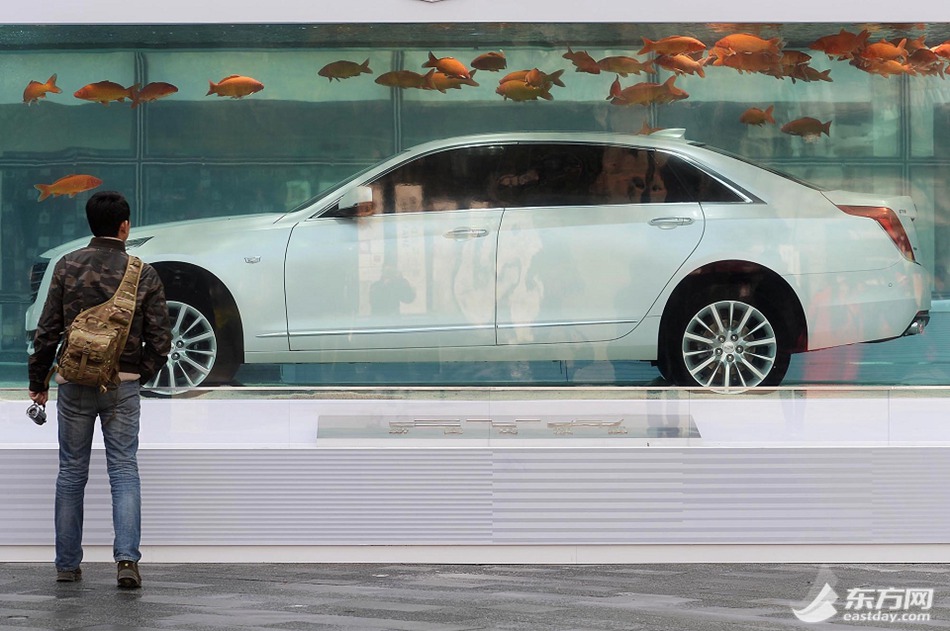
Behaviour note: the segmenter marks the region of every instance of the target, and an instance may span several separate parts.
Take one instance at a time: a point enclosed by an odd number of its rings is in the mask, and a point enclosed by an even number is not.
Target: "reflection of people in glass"
[[[590,183],[584,181],[584,176],[587,171],[582,160],[574,151],[555,147],[532,156],[530,167],[521,171],[501,174],[497,182],[499,189],[514,188],[519,189],[519,196],[523,203],[534,205],[561,205],[573,201],[585,202]]]
[[[381,277],[370,287],[370,301],[371,311],[374,315],[385,314],[399,314],[401,303],[411,303],[415,298],[415,291],[411,285],[398,269],[393,266],[387,266],[383,268]]]
[[[639,202],[645,187],[645,179],[646,165],[644,156],[645,152],[618,146],[605,148],[603,152],[601,170],[592,187],[592,193],[604,203],[613,204],[624,204],[634,202]]]

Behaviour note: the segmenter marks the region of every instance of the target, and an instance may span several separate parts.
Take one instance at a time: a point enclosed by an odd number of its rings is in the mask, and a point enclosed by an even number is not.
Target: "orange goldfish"
[[[781,72],[769,73],[778,78],[790,77],[793,83],[799,80],[807,82],[820,80],[831,81],[830,74],[830,70],[820,72],[809,66],[811,56],[803,52],[794,50],[782,51],[782,55],[776,67]]]
[[[66,195],[73,197],[77,194],[94,188],[102,184],[102,180],[90,175],[80,175],[72,174],[59,179],[51,184],[37,184],[33,187],[40,191],[38,201],[41,202],[51,195],[55,197],[57,196]]]
[[[812,58],[811,56],[803,52],[795,50],[787,50],[783,51],[779,62],[781,66],[786,67],[807,64]]]
[[[916,70],[909,64],[902,63],[894,59],[880,59],[874,58],[854,57],[850,62],[850,64],[866,72],[879,75],[883,77],[888,77],[892,75],[905,74],[917,75]]]
[[[926,35],[922,35],[915,39],[904,39],[905,43],[905,49],[909,54],[921,49],[928,49],[925,44]],[[901,40],[896,40],[890,40],[895,46],[899,44]]]
[[[674,55],[686,53],[696,53],[705,51],[706,45],[698,39],[686,36],[669,36],[656,41],[643,37],[644,47],[637,53],[641,55],[653,52],[662,55]]]
[[[512,71],[503,77],[499,80],[499,84],[514,80],[526,81],[526,77],[528,73],[532,71],[531,69],[524,69],[522,70]]]
[[[264,86],[261,82],[249,77],[237,75],[229,75],[216,84],[209,80],[209,89],[205,96],[215,94],[219,96],[227,96],[236,99],[241,98],[250,94],[263,90]]]
[[[606,99],[615,105],[637,105],[647,106],[653,103],[669,103],[688,98],[689,94],[674,85],[675,74],[661,84],[649,82],[644,82],[622,89],[619,80],[615,79],[611,86],[609,95]]]
[[[797,80],[808,82],[815,81],[822,81],[831,82],[834,80],[830,78],[830,69],[823,71],[819,71],[806,64],[800,64],[790,68],[785,66],[783,69],[784,76],[788,76],[792,79],[793,83]]]
[[[433,68],[446,75],[458,77],[464,79],[468,79],[471,77],[470,72],[465,65],[454,58],[450,57],[436,58],[430,51],[428,61],[422,64],[422,67]]]
[[[536,68],[534,68],[525,74],[524,80],[531,85],[538,87],[545,87],[549,88],[555,85],[562,87],[566,86],[560,78],[565,70],[561,69],[549,74],[543,72]]]
[[[809,45],[809,49],[823,51],[831,58],[836,58],[840,60],[850,59],[865,46],[870,36],[870,32],[866,29],[857,34],[852,33],[842,28],[838,34],[820,37]]]
[[[907,56],[906,46],[906,39],[902,39],[897,46],[884,40],[866,46],[857,54],[866,59],[893,60],[897,59],[906,60]]]
[[[178,92],[178,88],[171,84],[163,82],[150,82],[140,90],[133,95],[131,108],[134,109],[142,103],[151,102]]]
[[[950,58],[950,39],[929,49],[939,57]]]
[[[780,57],[769,51],[762,51],[754,53],[730,54],[715,46],[707,59],[718,56],[712,65],[732,67],[740,72],[761,73],[781,77],[783,72],[780,63]]]
[[[921,75],[938,75],[944,78],[944,66],[943,62],[934,52],[927,48],[921,48],[914,51],[910,56],[908,60],[908,65]]]
[[[780,127],[780,131],[787,134],[817,139],[821,133],[830,136],[830,127],[832,120],[822,124],[818,119],[810,117],[803,117],[789,122]]]
[[[384,73],[376,78],[375,83],[389,87],[404,88],[431,89],[435,89],[432,82],[435,71],[434,68],[424,75],[408,70],[401,70]]]
[[[361,64],[346,60],[339,60],[326,65],[318,71],[318,75],[327,78],[331,83],[334,79],[338,81],[347,78],[356,77],[363,73],[373,74],[369,66],[369,60],[368,58]]]
[[[746,33],[739,33],[726,36],[715,43],[713,48],[728,50],[730,55],[739,54],[747,54],[762,53],[771,54],[777,57],[780,55],[781,39],[777,37],[766,40],[755,35]]]
[[[23,97],[23,102],[31,106],[33,102],[38,102],[38,99],[45,98],[48,92],[55,93],[61,93],[62,91],[56,84],[57,75],[53,74],[46,83],[41,83],[32,79],[24,90]]]
[[[107,107],[110,101],[117,101],[121,102],[125,99],[134,100],[135,93],[139,87],[138,83],[125,89],[119,84],[109,81],[101,81],[86,85],[75,92],[73,97],[94,102],[98,102]]]
[[[492,71],[498,71],[507,67],[507,63],[506,58],[503,52],[498,52],[490,51],[476,57],[470,64],[472,68],[481,70]]]
[[[546,85],[549,87],[556,85],[560,87],[566,87],[560,78],[565,70],[561,69],[549,74],[543,72],[536,68],[528,70],[522,70],[514,71],[509,73],[499,80],[499,84],[515,80],[526,82],[537,87]]]
[[[774,105],[770,105],[767,109],[763,110],[755,107],[751,107],[741,114],[739,120],[742,123],[749,125],[763,126],[765,123],[776,124],[773,116]]]
[[[456,76],[447,75],[443,73],[433,71],[434,73],[431,78],[432,87],[437,90],[443,93],[448,89],[461,89],[461,85],[466,85],[478,87],[480,85],[474,80],[474,76],[477,70],[472,70],[468,79],[464,79]]]
[[[550,94],[549,87],[545,86],[535,86],[531,85],[526,82],[517,80],[512,80],[500,84],[496,90],[496,93],[503,96],[505,100],[521,101],[536,100],[539,98],[547,100],[553,100],[553,96]]]
[[[658,127],[651,127],[645,119],[640,129],[637,133],[639,135],[649,135],[654,133],[658,131],[661,131],[666,128]]]
[[[695,74],[701,77],[706,77],[703,68],[704,64],[702,61],[698,61],[687,55],[682,53],[675,55],[659,55],[654,60],[656,64],[679,75],[682,74]]]
[[[641,62],[634,58],[626,56],[611,56],[595,61],[598,68],[604,72],[614,73],[626,78],[629,74],[653,73],[652,61]]]
[[[562,55],[563,58],[570,60],[575,67],[575,72],[584,72],[592,74],[600,74],[601,70],[596,61],[585,51],[573,51],[568,45],[568,52]]]

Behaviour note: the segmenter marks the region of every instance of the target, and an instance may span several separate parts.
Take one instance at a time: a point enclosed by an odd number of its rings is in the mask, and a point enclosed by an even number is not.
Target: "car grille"
[[[39,259],[31,266],[30,277],[30,302],[32,303],[36,301],[41,283],[44,275],[49,265],[50,261],[49,259]]]

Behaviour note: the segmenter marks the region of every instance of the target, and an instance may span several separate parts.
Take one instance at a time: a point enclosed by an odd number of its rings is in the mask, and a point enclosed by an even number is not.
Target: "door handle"
[[[659,218],[654,218],[649,221],[649,225],[658,227],[662,229],[669,229],[681,226],[689,225],[693,223],[694,219],[690,217],[657,217]]]
[[[465,227],[467,228],[457,228],[449,231],[444,234],[445,238],[460,240],[484,237],[488,235],[488,230],[484,229]]]

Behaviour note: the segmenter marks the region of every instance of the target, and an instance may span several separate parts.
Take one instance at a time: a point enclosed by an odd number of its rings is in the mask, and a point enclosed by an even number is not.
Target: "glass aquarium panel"
[[[783,170],[825,187],[886,195],[912,195],[917,205],[918,260],[933,273],[933,297],[950,298],[950,198],[946,176],[950,163],[950,84],[945,77],[948,60],[929,49],[950,41],[950,23],[910,24],[490,23],[404,24],[0,25],[0,360],[19,369],[25,364],[24,313],[30,301],[29,265],[44,250],[88,233],[82,208],[92,191],[114,189],[125,193],[132,204],[135,227],[184,219],[272,213],[275,219],[346,177],[420,142],[481,132],[578,131],[637,134],[684,127],[687,139],[737,153],[750,162]],[[582,383],[652,383],[661,377],[647,361],[442,361],[452,353],[440,347],[425,362],[246,364],[237,373],[243,383]],[[879,367],[872,378],[856,369],[845,380],[905,383],[906,365],[921,346],[940,345],[939,339],[920,337],[859,349]],[[446,233],[459,240],[482,232],[454,224],[449,232],[423,236],[407,228],[392,238],[442,243]],[[796,371],[797,355],[788,379],[802,383],[835,381],[814,367]],[[686,57],[675,57],[673,37],[700,42]],[[38,202],[41,187],[57,185],[60,193]],[[335,234],[348,239],[347,222],[334,220]],[[67,186],[61,180],[74,174],[92,179]],[[485,288],[454,289],[453,296],[475,295]],[[277,349],[278,331],[260,337]],[[527,283],[525,292],[544,292],[543,285]],[[378,327],[366,335],[389,335],[390,327]],[[465,67],[462,74],[451,72],[452,62]]]
[[[347,76],[340,80],[333,75],[348,73],[346,67],[327,78],[318,76],[319,69],[340,61],[339,56],[361,60],[359,74],[369,75],[372,67],[385,68],[391,55],[387,50],[354,50],[340,51],[206,51],[150,52],[142,57],[147,73],[142,81],[169,82],[179,90],[143,108],[147,125],[145,152],[150,157],[260,160],[265,159],[344,160],[363,159],[376,160],[393,153],[394,121],[388,89],[372,82],[371,76]],[[231,74],[259,81],[264,87],[245,96],[232,96],[222,85]]]
[[[33,264],[44,251],[68,241],[91,237],[85,214],[85,202],[95,190],[138,191],[134,166],[86,162],[25,167],[0,166],[0,313],[2,332],[0,339],[0,357],[15,357],[19,361],[26,361],[26,343],[24,327],[24,316],[27,305],[32,301],[30,271]],[[78,192],[74,196],[53,194],[39,202],[41,192],[35,189],[36,185],[50,185],[70,174],[92,174],[103,182],[93,190]],[[133,222],[139,221],[141,204],[132,196],[130,200],[133,211]]]
[[[83,158],[133,157],[135,153],[135,112],[130,107],[131,88],[135,83],[135,55],[130,52],[115,52],[107,50],[29,53],[0,51],[0,135],[3,139],[0,149],[5,160],[28,159],[44,161]],[[52,85],[61,92],[49,92],[24,106],[26,89],[32,80],[45,85],[55,74],[55,81]],[[105,80],[115,86],[89,89],[86,98],[77,98],[74,93]],[[89,101],[96,98],[106,99],[114,96],[125,100]],[[112,90],[126,89],[126,93],[111,94]]]
[[[786,161],[781,164],[782,170],[824,189],[841,189],[883,194],[905,194],[909,192],[907,182],[900,167],[896,166],[869,166],[857,164],[820,165]]]
[[[935,300],[950,300],[950,179],[947,166],[930,166],[928,167],[916,167],[911,170],[910,179],[912,186],[911,194],[917,207],[920,219],[918,231],[922,238],[922,259],[925,267],[933,271],[933,296]]]
[[[142,224],[151,224],[198,218],[259,213],[284,213],[298,206],[318,193],[360,169],[362,165],[320,165],[249,164],[243,163],[232,165],[209,164],[187,165],[150,164],[143,171],[144,200]]]
[[[924,76],[915,78],[908,86],[908,104],[906,108],[909,124],[912,157],[932,157],[944,159],[950,158],[950,82],[943,76]]]

